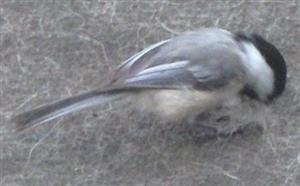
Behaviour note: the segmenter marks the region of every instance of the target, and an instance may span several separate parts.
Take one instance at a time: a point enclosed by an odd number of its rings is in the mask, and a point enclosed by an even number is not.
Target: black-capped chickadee
[[[137,108],[156,113],[168,120],[179,121],[207,110],[227,100],[242,94],[249,96],[263,102],[268,102],[279,96],[283,92],[286,82],[286,65],[284,59],[277,48],[257,34],[232,33],[223,29],[213,28],[203,28],[195,31],[186,32],[173,38],[156,43],[129,58],[119,66],[111,75],[111,79],[106,85],[95,90],[50,104],[39,107],[16,116],[13,120],[17,123],[18,129],[23,129],[47,122],[73,112],[125,96],[131,96]]]

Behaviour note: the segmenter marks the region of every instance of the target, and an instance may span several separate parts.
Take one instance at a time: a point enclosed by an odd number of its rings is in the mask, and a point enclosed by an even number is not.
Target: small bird
[[[17,129],[21,130],[47,122],[76,111],[128,96],[132,99],[136,108],[148,112],[154,113],[169,121],[182,121],[189,117],[192,117],[209,110],[231,99],[244,95],[262,102],[268,103],[281,95],[285,88],[287,71],[285,60],[276,47],[257,34],[234,33],[218,28],[201,28],[194,31],[187,31],[175,37],[154,44],[135,54],[120,65],[111,73],[110,80],[103,86],[89,92],[85,93],[42,106],[15,116],[13,120],[17,125]]]

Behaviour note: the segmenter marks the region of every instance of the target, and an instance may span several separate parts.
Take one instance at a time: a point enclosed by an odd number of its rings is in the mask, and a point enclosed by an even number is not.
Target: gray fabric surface
[[[298,0],[276,1],[253,1],[159,0],[90,0],[1,0],[0,5],[0,177],[0,185],[74,185],[196,185],[207,186],[220,185],[224,186],[283,185],[300,185],[300,67],[299,63],[300,43],[300,4]],[[288,69],[288,83],[285,93],[274,103],[267,105],[246,101],[233,107],[221,108],[198,118],[201,123],[229,129],[246,124],[258,124],[264,127],[263,133],[255,127],[250,127],[247,133],[226,139],[204,141],[199,138],[197,127],[184,124],[177,126],[159,121],[155,117],[142,115],[130,109],[130,104],[125,100],[115,104],[108,104],[60,119],[54,123],[17,134],[12,131],[12,123],[8,120],[12,114],[26,110],[41,104],[93,89],[107,79],[107,72],[135,53],[149,45],[187,30],[215,26],[234,31],[254,31],[262,35],[278,47],[287,61]]]

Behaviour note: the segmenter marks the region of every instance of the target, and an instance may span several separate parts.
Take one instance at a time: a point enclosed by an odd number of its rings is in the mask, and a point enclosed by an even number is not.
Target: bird
[[[104,85],[87,92],[37,107],[16,115],[11,120],[16,123],[16,130],[22,130],[43,124],[55,119],[86,108],[99,105],[114,100],[122,99],[129,96],[133,101],[135,107],[145,112],[154,113],[168,121],[181,122],[188,118],[215,108],[236,97],[245,96],[263,103],[267,104],[278,98],[285,89],[287,72],[286,62],[277,48],[257,33],[233,32],[220,28],[199,28],[191,31],[186,31],[169,39],[163,40],[147,47],[126,60],[110,72],[109,79]]]

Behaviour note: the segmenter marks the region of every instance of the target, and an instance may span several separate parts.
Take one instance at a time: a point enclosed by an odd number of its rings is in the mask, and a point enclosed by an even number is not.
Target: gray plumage
[[[242,58],[239,46],[237,44],[230,33],[226,31],[218,29],[202,29],[196,31],[184,33],[184,34],[164,42],[157,46],[151,50],[145,49],[150,51],[139,58],[127,61],[120,65],[116,71],[112,82],[109,86],[142,87],[169,88],[182,88],[182,86],[191,88],[195,86],[200,89],[209,89],[224,86],[231,79],[243,74]]]
[[[182,116],[184,117],[192,112],[197,111],[201,112],[212,106],[221,102],[230,97],[237,95],[242,88],[249,83],[252,76],[255,76],[247,65],[247,56],[241,48],[241,44],[235,39],[233,34],[221,29],[213,28],[211,29],[200,29],[195,31],[187,32],[168,40],[162,41],[151,46],[136,54],[121,64],[112,74],[109,82],[104,86],[90,92],[35,109],[16,116],[15,120],[19,128],[23,129],[52,120],[58,117],[117,98],[124,93],[129,91],[131,96],[137,96],[136,102],[138,102],[137,107],[146,107],[150,111],[154,110],[158,112],[162,115],[168,115],[169,118]],[[256,81],[251,83],[256,85]]]

